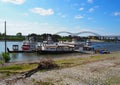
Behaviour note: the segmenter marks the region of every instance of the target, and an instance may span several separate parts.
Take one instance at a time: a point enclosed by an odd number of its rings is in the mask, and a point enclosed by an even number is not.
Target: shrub
[[[38,69],[51,69],[59,66],[56,64],[55,63],[51,58],[49,58],[47,60],[47,58],[43,59],[42,59],[39,64]]]
[[[0,60],[0,65],[4,66],[2,65],[4,65],[4,61],[2,60]]]
[[[10,57],[9,53],[2,53],[2,57],[3,59],[6,63],[10,61]]]

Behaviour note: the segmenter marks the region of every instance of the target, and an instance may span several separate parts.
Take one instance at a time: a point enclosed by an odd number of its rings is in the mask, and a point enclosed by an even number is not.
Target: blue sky
[[[19,32],[20,32],[24,35],[26,35],[32,33],[40,34],[45,33],[55,33],[59,31],[67,31],[75,33],[77,32],[84,31],[90,31],[98,33],[102,35],[119,35],[120,33],[120,0],[0,0],[0,32],[3,33],[4,31],[4,25],[3,23],[6,19],[7,23],[7,34],[14,35]]]

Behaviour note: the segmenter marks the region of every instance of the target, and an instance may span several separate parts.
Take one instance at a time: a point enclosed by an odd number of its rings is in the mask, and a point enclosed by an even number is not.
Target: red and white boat
[[[30,45],[29,41],[23,41],[22,45],[21,49],[22,47],[22,50],[26,51],[30,50]]]
[[[36,50],[36,42],[32,42],[28,40],[26,40],[22,42],[22,48],[21,46],[22,50],[23,51],[32,51]]]

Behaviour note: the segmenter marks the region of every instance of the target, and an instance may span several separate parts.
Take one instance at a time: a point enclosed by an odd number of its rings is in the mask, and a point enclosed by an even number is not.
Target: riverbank
[[[56,69],[50,70],[46,70],[42,71],[40,70],[29,77],[27,78],[21,79],[15,80],[17,81],[12,82],[12,85],[27,85],[31,83],[31,85],[38,85],[42,83],[44,83],[43,85],[78,85],[92,85],[96,84],[113,85],[119,85],[120,83],[120,56],[120,52],[114,52],[110,54],[105,54],[103,55],[99,54],[83,55],[79,55],[70,57],[54,58],[55,63],[59,65],[61,67]],[[37,63],[41,62],[39,61],[41,60],[34,60],[36,61],[32,61],[11,63],[11,65],[14,64]],[[1,85],[4,85],[5,83],[5,81],[1,81]],[[8,78],[12,79],[11,77]],[[16,75],[18,75],[17,73]]]

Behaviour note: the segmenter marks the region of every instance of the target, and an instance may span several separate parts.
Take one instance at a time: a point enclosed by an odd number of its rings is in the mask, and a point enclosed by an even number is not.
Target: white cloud
[[[83,11],[85,9],[82,7],[78,10]]]
[[[94,11],[95,9],[94,8],[90,8],[89,11],[90,13]]]
[[[88,12],[90,13],[94,12],[97,8],[99,8],[98,4],[97,6],[95,6],[89,9]]]
[[[77,15],[76,17],[75,15],[75,19],[80,19],[85,18],[81,15]]]
[[[114,12],[114,16],[120,16],[120,12]]]
[[[67,30],[68,28],[67,27],[63,27],[58,25],[52,24],[50,24],[46,22],[28,22],[22,21],[24,22],[18,21],[7,21],[7,34],[10,35],[16,35],[16,33],[20,32],[24,35],[27,35],[33,33],[39,34],[48,33],[53,33],[51,34],[59,32],[60,31]],[[3,33],[4,31],[4,23],[0,23],[0,32]]]
[[[87,0],[88,2],[89,3],[93,3],[93,0]]]
[[[26,1],[24,0],[2,0],[2,2],[9,3],[18,4],[16,5],[22,4]]]
[[[39,8],[34,8],[30,10],[32,12],[40,15],[43,16],[53,15],[54,13],[53,9],[49,9]]]

